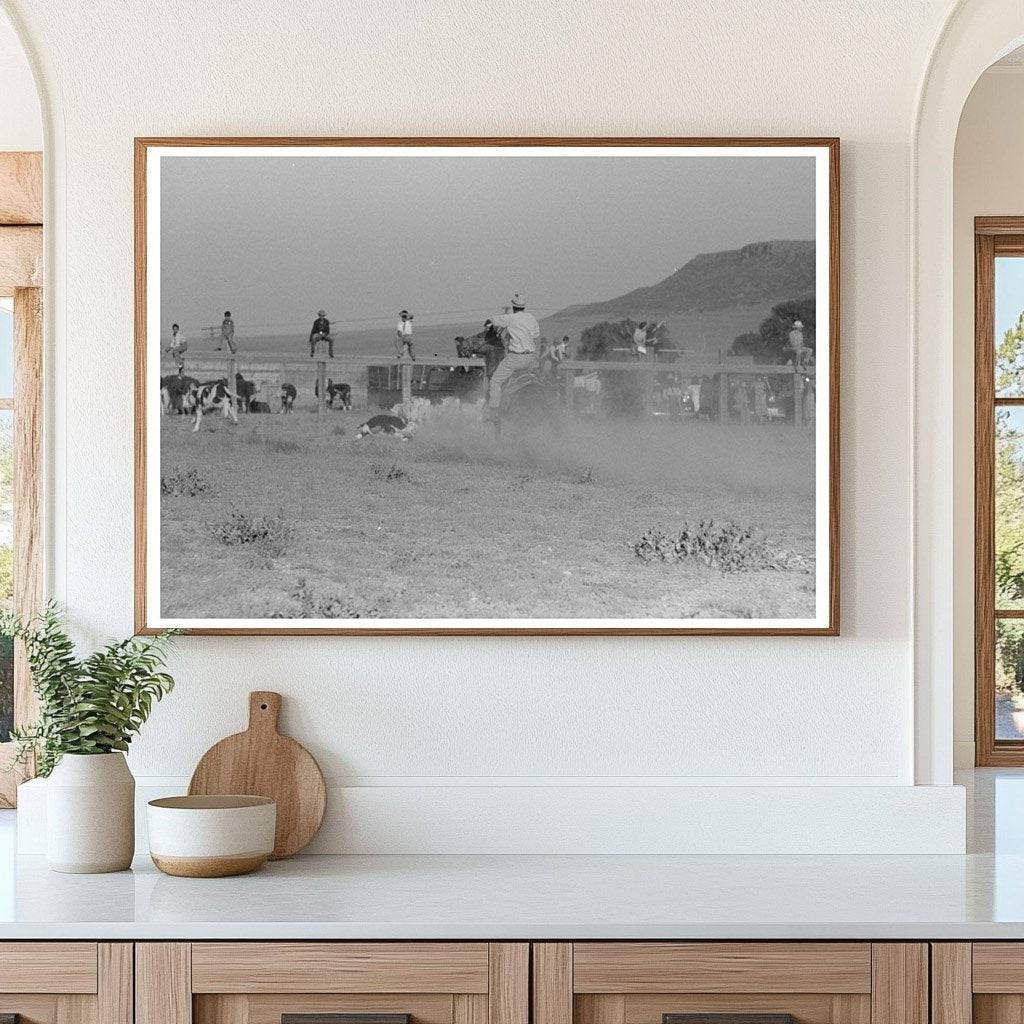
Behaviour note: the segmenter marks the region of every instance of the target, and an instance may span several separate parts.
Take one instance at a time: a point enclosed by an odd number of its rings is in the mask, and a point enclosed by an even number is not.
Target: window
[[[13,605],[13,532],[14,430],[13,391],[14,368],[13,349],[14,341],[13,300],[0,299],[0,607],[9,608]],[[14,655],[13,644],[8,638],[0,638],[0,743],[7,742],[14,723]]]
[[[976,645],[976,760],[979,765],[1024,765],[1024,218],[977,218],[976,223],[976,410],[975,433],[976,567],[975,619]]]
[[[42,156],[37,152],[0,152],[0,605],[14,608],[23,618],[39,610],[42,594],[42,515],[41,433],[42,411],[42,291],[43,237],[42,225]],[[11,727],[34,719],[35,704],[24,654],[20,647],[0,639],[0,807],[14,805],[17,784],[27,771],[11,769],[14,751],[8,741]]]

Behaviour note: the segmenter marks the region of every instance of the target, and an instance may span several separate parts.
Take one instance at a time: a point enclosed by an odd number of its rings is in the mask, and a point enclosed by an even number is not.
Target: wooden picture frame
[[[839,139],[833,138],[487,138],[366,138],[225,138],[148,137],[135,139],[135,621],[137,633],[150,634],[172,625],[200,635],[443,635],[654,636],[683,635],[756,636],[834,636],[839,634],[840,594],[839,477],[840,265]],[[163,156],[234,154],[238,146],[259,155],[301,155],[302,150],[318,152],[378,150],[389,153],[427,146],[453,155],[470,147],[527,153],[547,148],[578,152],[628,149],[631,154],[720,155],[722,159],[790,153],[816,158],[816,297],[828,296],[817,318],[819,333],[827,333],[827,356],[816,363],[818,378],[827,373],[826,405],[818,395],[810,429],[816,438],[815,537],[815,615],[794,620],[716,619],[572,620],[488,620],[455,618],[420,620],[298,620],[198,618],[174,618],[161,613],[153,550],[158,529],[153,512],[154,476],[150,465],[156,419],[153,413],[154,352],[159,350],[160,316],[152,301],[151,266],[159,252],[151,228],[159,215],[154,172]],[[804,422],[800,397],[806,366],[797,354],[793,367],[791,415],[796,426]],[[715,378],[721,395],[728,402],[730,380],[743,375],[742,365],[734,369],[724,364]]]

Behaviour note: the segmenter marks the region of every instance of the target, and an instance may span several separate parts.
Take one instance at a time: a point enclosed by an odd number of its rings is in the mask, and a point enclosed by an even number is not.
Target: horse
[[[520,428],[541,423],[555,424],[558,404],[558,391],[551,360],[543,360],[538,367],[519,371],[513,374],[503,386],[499,411],[493,422],[496,436],[501,436],[503,422],[513,424]],[[468,338],[461,336],[455,339],[459,358],[484,357],[485,373],[489,388],[491,377],[506,354],[504,332],[488,320],[484,330]]]

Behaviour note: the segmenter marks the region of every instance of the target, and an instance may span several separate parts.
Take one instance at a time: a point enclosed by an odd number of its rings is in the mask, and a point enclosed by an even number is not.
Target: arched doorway
[[[915,779],[920,784],[948,784],[952,781],[955,630],[954,597],[956,584],[954,564],[956,501],[952,468],[954,464],[954,282],[953,265],[954,151],[960,116],[976,80],[996,59],[1024,42],[1024,8],[1018,0],[961,0],[944,24],[923,79],[912,133],[911,178],[913,191],[909,229],[914,270],[911,321],[914,349],[915,482],[914,621],[915,696]],[[956,645],[966,640],[957,635]]]

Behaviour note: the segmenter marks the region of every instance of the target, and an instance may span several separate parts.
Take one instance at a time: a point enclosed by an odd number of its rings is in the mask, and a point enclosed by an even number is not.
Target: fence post
[[[564,403],[566,408],[571,412],[573,411],[573,401],[574,379],[575,375],[573,370],[562,366],[561,371],[564,376],[563,384],[564,392]]]
[[[319,418],[323,418],[326,408],[326,360],[318,360],[317,363],[317,410]]]
[[[654,403],[655,378],[655,364],[652,356],[649,355],[645,360],[644,368],[641,372],[642,378],[643,400],[643,415],[646,417],[652,415]]]
[[[407,410],[412,397],[412,361],[401,363],[401,382],[402,402],[405,406]]]
[[[228,382],[229,388],[233,391],[235,390],[237,382],[237,359],[233,356],[228,359]]]
[[[719,421],[725,423],[729,422],[729,398],[728,375],[723,366],[719,375],[719,390],[718,413]]]
[[[799,365],[794,366],[794,376],[793,380],[794,392],[794,427],[798,428],[802,426],[803,414],[803,376]]]

